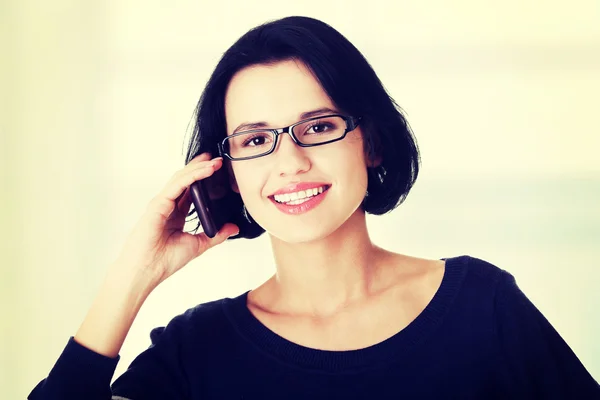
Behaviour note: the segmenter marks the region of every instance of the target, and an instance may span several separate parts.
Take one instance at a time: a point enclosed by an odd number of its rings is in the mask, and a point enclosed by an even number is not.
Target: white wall
[[[0,5],[0,35],[5,45],[0,57],[0,116],[2,184],[2,334],[0,387],[9,388],[9,398],[23,398],[48,373],[69,338],[77,330],[109,265],[147,202],[184,163],[183,146],[194,106],[218,58],[243,32],[267,20],[290,15],[319,17],[340,31],[365,54],[394,98],[405,109],[422,151],[424,169],[406,203],[389,216],[368,218],[374,240],[385,247],[403,253],[434,258],[468,254],[488,260],[516,275],[519,285],[564,337],[596,379],[600,379],[600,321],[597,284],[600,235],[600,181],[598,104],[600,89],[600,5],[594,0],[521,2],[441,1],[370,2],[367,10],[363,1],[242,2],[226,1],[110,1],[103,2],[11,0]],[[233,296],[261,282],[273,271],[269,246],[265,236],[253,242],[235,242],[212,250],[161,285],[145,303],[124,345],[115,377],[121,374],[134,357],[149,345],[149,331],[195,304],[225,296]]]

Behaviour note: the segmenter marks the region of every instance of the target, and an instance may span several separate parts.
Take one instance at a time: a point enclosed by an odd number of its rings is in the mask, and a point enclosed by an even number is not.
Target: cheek
[[[367,167],[364,154],[361,146],[352,156],[352,162],[346,164],[348,173],[346,175],[349,183],[357,190],[357,195],[363,196],[361,193],[366,191],[368,184],[368,178]]]
[[[346,175],[347,182],[353,188],[353,192],[357,194],[357,196],[362,196],[364,191],[366,191],[368,184],[368,177],[366,167],[361,164],[359,159],[357,158],[355,163],[349,170],[350,173]]]
[[[360,137],[361,136],[349,137],[346,143],[346,148],[343,149],[344,151],[340,158],[344,158],[342,164],[351,176],[349,176],[358,182],[365,180],[365,185],[366,187],[367,169],[366,157],[363,145],[363,142]]]
[[[242,167],[237,166],[232,168],[235,183],[241,196],[243,201],[246,203],[250,202],[258,194],[260,197],[264,179],[261,178],[260,171],[246,166]]]

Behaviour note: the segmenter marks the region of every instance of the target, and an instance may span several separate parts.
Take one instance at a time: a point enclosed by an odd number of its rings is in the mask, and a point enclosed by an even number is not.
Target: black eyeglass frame
[[[281,134],[288,133],[296,145],[303,147],[313,147],[327,144],[341,140],[345,138],[347,134],[357,128],[360,124],[362,117],[355,117],[338,114],[328,114],[307,119],[297,122],[287,127],[276,129],[254,129],[236,133],[227,137],[218,144],[218,148],[219,156],[227,158],[232,161],[239,161],[258,158],[268,155],[274,152]],[[314,120],[317,120],[332,117],[340,117],[346,122],[346,128],[344,134],[338,138],[315,144],[305,144],[300,142],[295,136],[293,132],[293,128],[298,125]],[[233,158],[224,150],[226,141],[237,136],[255,132],[264,132],[267,131],[272,132],[275,136],[272,148],[267,152],[256,156],[237,158]]]

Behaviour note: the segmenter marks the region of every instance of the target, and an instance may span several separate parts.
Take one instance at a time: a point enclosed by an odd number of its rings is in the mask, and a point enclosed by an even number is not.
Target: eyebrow
[[[302,113],[299,116],[299,120],[304,120],[316,116],[324,114],[337,114],[341,113],[337,110],[326,107],[320,108]],[[264,128],[268,127],[268,123],[263,121],[259,121],[261,122],[245,123],[241,124],[231,133],[234,134],[243,130],[248,130],[255,129]]]

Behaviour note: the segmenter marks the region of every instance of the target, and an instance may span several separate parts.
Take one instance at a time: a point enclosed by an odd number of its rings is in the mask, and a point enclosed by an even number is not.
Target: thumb
[[[224,242],[228,237],[239,234],[239,228],[234,224],[230,223],[226,223],[217,233],[212,239],[206,236],[202,239],[208,239],[207,242],[206,250]]]

